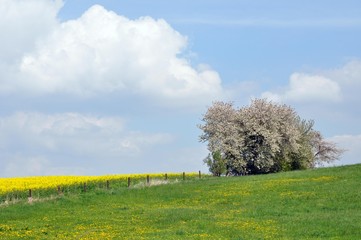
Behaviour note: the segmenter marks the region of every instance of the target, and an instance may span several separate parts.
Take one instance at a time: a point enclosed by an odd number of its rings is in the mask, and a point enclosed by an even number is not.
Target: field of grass
[[[258,176],[213,178],[197,179],[149,187],[142,187],[107,189],[95,189],[86,193],[70,194],[31,203],[23,202],[0,206],[0,239],[361,239],[361,165],[348,166],[282,173]]]
[[[29,195],[29,191],[31,191],[31,195],[40,198],[48,197],[56,193],[67,194],[76,193],[102,188],[109,188],[110,186],[113,188],[127,187],[128,185],[138,185],[145,182],[147,178],[154,180],[162,180],[173,181],[179,179],[190,179],[198,177],[201,172],[197,173],[159,173],[129,174],[108,175],[102,176],[49,176],[27,177],[0,178],[0,203],[16,200],[26,199]]]

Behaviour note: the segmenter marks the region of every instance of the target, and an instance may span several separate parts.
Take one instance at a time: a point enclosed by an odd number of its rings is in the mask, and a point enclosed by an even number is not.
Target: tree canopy
[[[205,161],[209,167],[210,171],[215,175],[228,174],[237,175],[266,173],[282,171],[312,168],[325,162],[331,162],[339,158],[343,151],[337,147],[334,143],[326,141],[321,134],[321,133],[313,129],[314,121],[301,119],[292,107],[287,105],[274,103],[263,99],[254,99],[249,106],[243,107],[236,109],[232,103],[219,102],[215,102],[208,109],[203,118],[203,124],[198,126],[203,132],[200,136],[200,141],[208,143],[208,148],[211,153]]]

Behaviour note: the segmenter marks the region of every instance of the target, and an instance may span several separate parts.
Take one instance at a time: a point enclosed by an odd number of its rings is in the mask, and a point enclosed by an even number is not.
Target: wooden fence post
[[[165,180],[167,181],[168,180],[168,176],[166,172],[165,174]]]
[[[109,180],[107,180],[106,183],[106,188],[109,189]]]
[[[150,177],[151,176],[147,175],[147,185],[151,184],[150,183]]]
[[[201,171],[199,169],[199,179],[201,179]]]
[[[130,187],[131,179],[132,178],[128,177],[128,189]]]
[[[183,180],[185,180],[185,172],[183,172]]]
[[[28,202],[31,204],[33,201],[32,195],[32,191],[33,190],[29,189],[29,193]]]
[[[85,192],[87,191],[87,187],[86,182],[84,182],[83,189],[84,193]]]
[[[57,186],[57,191],[59,196],[61,193],[61,187],[59,186]]]

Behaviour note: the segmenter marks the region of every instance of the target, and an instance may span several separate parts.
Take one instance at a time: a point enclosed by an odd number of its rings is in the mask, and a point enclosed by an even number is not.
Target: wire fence
[[[85,193],[100,190],[112,190],[124,188],[131,188],[144,187],[175,182],[199,179],[211,176],[210,175],[201,173],[201,171],[196,172],[186,173],[185,172],[179,173],[149,174],[128,174],[118,175],[96,176],[46,176],[36,177],[14,178],[0,178],[0,203],[4,204],[25,199],[31,202],[35,199],[73,194]]]

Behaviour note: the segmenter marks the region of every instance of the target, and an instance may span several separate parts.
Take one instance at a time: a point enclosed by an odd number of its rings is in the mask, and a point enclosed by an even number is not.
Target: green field
[[[41,199],[30,204],[25,202],[0,206],[0,239],[361,239],[361,165],[347,166],[255,176],[210,178],[200,179],[148,187],[144,186],[130,188],[100,189],[78,194],[71,194],[59,197]]]

